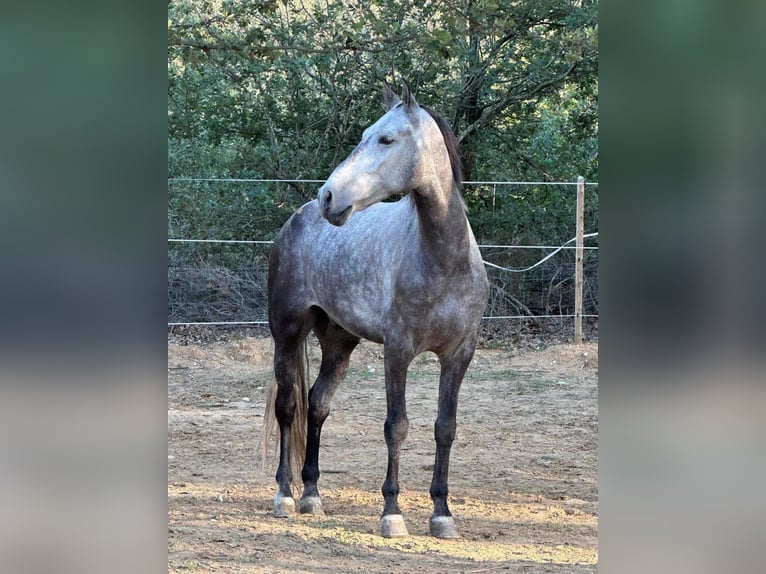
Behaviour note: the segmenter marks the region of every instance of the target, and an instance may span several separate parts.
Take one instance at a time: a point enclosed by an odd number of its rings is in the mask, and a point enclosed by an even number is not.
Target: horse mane
[[[435,121],[442,135],[449,156],[453,177],[453,193],[459,201],[463,208],[466,214],[469,212],[462,194],[463,181],[462,160],[461,162],[459,142],[445,119],[433,109],[424,105],[419,106],[426,111]]]
[[[447,122],[443,117],[431,108],[422,104],[420,107],[427,111],[434,120],[439,128],[449,155],[453,177],[454,184],[457,190],[462,190],[463,177],[462,164],[460,157],[460,149],[458,140],[452,131]]]

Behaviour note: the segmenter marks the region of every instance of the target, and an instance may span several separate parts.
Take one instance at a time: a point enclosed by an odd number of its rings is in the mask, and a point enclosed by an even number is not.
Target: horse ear
[[[402,102],[398,95],[396,95],[390,85],[384,80],[383,84],[383,88],[384,104],[387,111],[391,109],[399,103]]]
[[[404,103],[405,111],[410,112],[418,106],[418,105],[414,97],[411,93],[409,87],[406,82],[402,81],[402,94],[401,99]]]

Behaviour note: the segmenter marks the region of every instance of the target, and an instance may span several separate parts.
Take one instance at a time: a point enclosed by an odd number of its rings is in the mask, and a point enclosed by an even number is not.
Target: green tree
[[[170,133],[174,148],[176,139],[194,139],[204,151],[198,151],[203,167],[206,153],[219,154],[217,146],[234,144],[241,151],[239,173],[286,178],[323,178],[356,142],[362,129],[379,114],[379,81],[406,79],[422,101],[429,103],[449,119],[462,144],[466,179],[481,178],[500,173],[507,178],[534,173],[539,177],[561,177],[537,160],[527,126],[534,125],[538,104],[554,104],[564,90],[594,99],[597,65],[595,3],[548,0],[533,3],[474,0],[411,3],[375,0],[371,2],[278,2],[173,0],[169,9],[170,79]],[[578,166],[565,165],[567,179],[592,160],[586,155]],[[589,116],[579,136],[593,135],[595,116]],[[252,150],[240,149],[246,141]]]

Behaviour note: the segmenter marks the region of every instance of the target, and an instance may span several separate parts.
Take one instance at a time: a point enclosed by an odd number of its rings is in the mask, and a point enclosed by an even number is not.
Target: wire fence
[[[273,241],[268,238],[249,239],[215,238],[222,226],[214,221],[197,234],[208,237],[173,237],[176,229],[188,229],[188,225],[180,225],[176,214],[169,210],[168,327],[214,326],[219,327],[246,327],[267,325],[266,285],[268,250]],[[479,241],[491,286],[490,298],[484,319],[485,327],[501,321],[532,321],[551,320],[561,327],[573,319],[575,257],[577,250],[574,237],[560,245],[512,245]],[[195,213],[207,213],[234,196],[251,210],[260,208],[264,219],[269,216],[272,226],[278,228],[294,208],[284,197],[272,197],[269,204],[257,204],[255,197],[263,186],[321,184],[324,180],[290,180],[243,178],[169,178],[169,184],[183,188],[195,207],[184,210],[186,220]],[[584,311],[580,314],[592,328],[598,322],[598,245],[583,245],[580,252],[584,261]],[[468,181],[463,186],[491,186],[493,209],[499,186],[577,186],[577,182],[548,182]],[[534,251],[548,252],[530,265],[514,266],[515,261],[528,261]],[[598,232],[593,230],[582,237],[590,243],[597,242]],[[205,189],[189,193],[188,185],[205,184]],[[205,193],[213,193],[218,197],[212,208],[210,199],[204,200]],[[240,225],[244,234],[255,228],[253,223]],[[597,183],[585,182],[585,186],[596,189]],[[256,186],[242,191],[242,183]],[[284,211],[275,215],[277,206]],[[524,258],[516,254],[527,252]],[[221,184],[235,184],[232,188]]]

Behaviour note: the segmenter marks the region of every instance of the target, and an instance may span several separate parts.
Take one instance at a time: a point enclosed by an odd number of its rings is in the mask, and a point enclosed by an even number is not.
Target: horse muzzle
[[[327,189],[323,186],[318,193],[318,201],[321,215],[330,223],[336,226],[343,226],[349,219],[353,212],[353,205],[339,206],[337,204],[336,198],[331,190]]]

